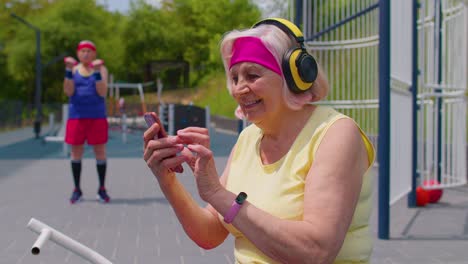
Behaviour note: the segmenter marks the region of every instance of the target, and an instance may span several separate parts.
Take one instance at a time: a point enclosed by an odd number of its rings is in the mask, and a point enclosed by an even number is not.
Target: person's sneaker
[[[99,188],[97,198],[100,202],[107,203],[110,201],[110,198],[107,193],[105,188],[104,187],[100,187],[102,188]]]
[[[76,204],[74,203],[81,201],[82,193],[83,192],[79,189],[75,188],[70,199],[70,203],[72,204]]]

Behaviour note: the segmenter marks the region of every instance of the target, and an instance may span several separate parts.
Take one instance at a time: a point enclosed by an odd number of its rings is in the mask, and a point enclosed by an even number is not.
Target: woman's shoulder
[[[316,131],[317,136],[320,140],[327,134],[329,135],[329,139],[334,140],[340,141],[341,139],[344,143],[359,142],[363,142],[368,153],[369,157],[369,163],[371,164],[374,158],[374,148],[369,138],[366,134],[362,129],[356,120],[351,117],[337,111],[330,107],[327,111],[328,111],[329,115],[327,119],[320,128]]]
[[[318,132],[316,131],[323,129],[321,128],[327,127],[334,123],[338,120],[344,118],[349,118],[349,117],[339,112],[332,107],[325,105],[318,105],[314,110],[303,130],[313,131]]]
[[[108,70],[106,66],[104,65],[102,65],[101,68],[101,73],[105,73],[103,72],[108,73]]]
[[[242,147],[250,145],[255,144],[262,135],[262,132],[260,128],[253,124],[250,124],[240,132],[239,136],[238,136],[236,145],[240,146],[241,149]]]
[[[340,112],[331,106],[325,105],[318,105],[315,111],[314,110],[314,115],[316,115],[321,117],[324,119],[329,119],[349,117]]]
[[[81,67],[81,63],[76,64],[74,67],[73,65],[72,71],[74,74],[77,73],[79,73],[79,68]]]
[[[259,135],[261,132],[260,128],[259,128],[255,125],[254,124],[250,124],[241,131],[239,135],[239,138],[251,137],[257,135]]]
[[[351,130],[360,129],[359,126],[354,119],[338,111],[332,107],[328,106],[319,106],[315,114],[315,120],[318,124],[316,132],[322,131],[320,132],[325,132],[332,127],[340,127],[340,129]]]

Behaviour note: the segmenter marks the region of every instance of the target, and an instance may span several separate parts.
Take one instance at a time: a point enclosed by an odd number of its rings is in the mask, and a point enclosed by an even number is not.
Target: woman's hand
[[[194,173],[199,194],[204,201],[209,202],[210,198],[215,193],[223,187],[220,183],[213,156],[213,153],[210,148],[210,139],[208,129],[197,127],[189,127],[184,129],[177,131],[177,135],[181,143],[186,144],[187,148],[182,151],[181,154],[185,159]]]
[[[72,70],[74,66],[78,64],[78,63],[73,57],[67,56],[69,57],[65,57],[64,60],[65,65],[66,69],[71,70]]]
[[[182,155],[177,155],[177,153],[181,152],[184,148],[177,136],[170,136],[158,139],[155,138],[161,128],[156,122],[144,132],[144,159],[149,167],[160,183],[171,179],[170,175],[175,176],[171,168],[181,167],[181,164],[186,161],[186,157]]]
[[[104,64],[104,60],[100,59],[95,59],[97,60],[92,61],[90,66],[95,70],[93,71],[100,72],[102,64],[103,66]]]

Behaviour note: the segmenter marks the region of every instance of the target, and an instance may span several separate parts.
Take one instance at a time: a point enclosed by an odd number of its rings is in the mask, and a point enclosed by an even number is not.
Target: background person
[[[285,19],[267,19],[246,30],[228,32],[221,41],[221,53],[225,68],[229,91],[240,107],[238,111],[252,124],[242,131],[231,153],[223,174],[219,177],[210,147],[210,137],[206,128],[190,127],[178,131],[176,136],[153,140],[159,129],[158,125],[153,125],[144,134],[145,147],[144,158],[157,180],[162,191],[170,203],[188,236],[200,246],[207,249],[220,245],[230,232],[235,238],[235,263],[351,263],[365,263],[369,261],[372,247],[369,223],[371,204],[371,178],[369,171],[374,159],[374,150],[368,138],[352,119],[326,106],[309,104],[323,99],[327,95],[328,85],[324,74],[318,67],[314,58],[304,49],[302,34],[295,25]],[[170,168],[186,162],[193,171],[200,197],[209,204],[202,209],[184,188]]]
[[[78,63],[73,57],[65,57],[66,72],[64,82],[64,92],[69,98],[69,118],[67,121],[65,142],[71,145],[71,165],[74,182],[75,187],[69,201],[73,204],[81,199],[82,195],[82,191],[80,187],[80,180],[82,165],[82,160],[85,141],[89,145],[93,146],[99,180],[98,199],[103,202],[109,202],[110,198],[106,192],[105,181],[107,164],[106,159],[106,144],[108,140],[108,125],[106,111],[105,99],[107,92],[107,82],[108,72],[102,59],[96,59],[96,47],[94,43],[87,40],[83,40],[78,44],[77,51]]]

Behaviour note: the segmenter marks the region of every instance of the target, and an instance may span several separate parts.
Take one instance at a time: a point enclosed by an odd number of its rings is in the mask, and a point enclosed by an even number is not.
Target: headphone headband
[[[310,89],[318,74],[318,67],[315,58],[307,52],[304,43],[304,37],[302,31],[292,22],[282,18],[267,18],[253,25],[253,28],[263,24],[267,24],[275,26],[291,37],[293,37],[300,46],[291,48],[283,55],[282,64],[282,70],[289,89],[295,93],[301,93]]]
[[[283,30],[286,33],[295,38],[298,43],[302,45],[304,41],[304,37],[302,31],[293,23],[285,19],[281,18],[267,18],[267,19],[260,21],[253,25],[253,27],[256,27],[262,24],[268,24],[276,26]]]

